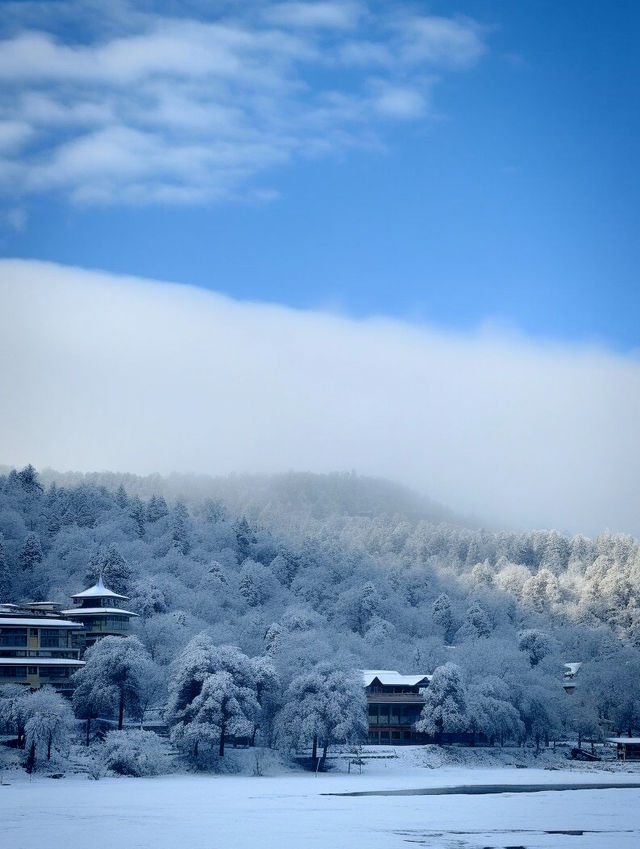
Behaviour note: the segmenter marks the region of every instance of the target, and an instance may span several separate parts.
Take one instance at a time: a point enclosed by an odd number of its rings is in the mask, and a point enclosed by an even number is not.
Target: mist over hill
[[[126,473],[104,472],[61,472],[46,468],[39,475],[44,485],[76,486],[83,483],[104,487],[114,493],[121,485],[131,494],[146,498],[159,494],[170,500],[180,499],[186,503],[195,504],[207,498],[216,499],[231,511],[244,514],[258,522],[281,521],[285,515],[299,523],[310,520],[322,521],[334,517],[370,517],[382,515],[399,515],[410,521],[445,522],[479,528],[479,522],[470,517],[463,517],[443,505],[404,486],[386,479],[358,475],[354,472],[338,472],[327,474],[304,472],[290,472],[279,474],[237,474],[221,476],[179,474],[142,476]]]

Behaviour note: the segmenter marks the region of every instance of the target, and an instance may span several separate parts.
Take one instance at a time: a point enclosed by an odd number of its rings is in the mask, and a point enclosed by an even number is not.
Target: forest
[[[238,738],[287,751],[362,739],[366,731],[365,704],[357,669],[368,668],[434,675],[421,721],[424,732],[466,731],[498,744],[544,743],[573,736],[591,740],[640,730],[640,544],[633,537],[604,531],[594,539],[552,530],[489,530],[395,484],[354,474],[151,478],[111,474],[61,474],[27,467],[0,475],[0,603],[47,599],[69,606],[69,596],[92,584],[100,572],[110,588],[129,597],[127,607],[138,614],[125,650],[120,638],[108,636],[87,653],[71,706],[56,702],[52,693],[32,693],[30,707],[14,685],[0,688],[3,721],[44,757],[57,739],[66,739],[74,717],[85,722],[88,743],[93,718],[104,714],[138,723],[149,710],[160,708],[171,730],[171,740],[189,762],[204,763],[224,756],[224,740]],[[566,662],[581,663],[575,692],[568,696],[561,685]],[[156,745],[144,732],[129,732],[128,751]],[[122,756],[122,739],[110,734],[112,759]]]

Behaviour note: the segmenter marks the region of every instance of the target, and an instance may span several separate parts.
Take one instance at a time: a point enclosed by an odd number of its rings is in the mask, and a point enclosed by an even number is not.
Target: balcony
[[[424,704],[424,697],[418,693],[367,693],[367,702],[370,704],[387,704],[391,703],[398,704]]]

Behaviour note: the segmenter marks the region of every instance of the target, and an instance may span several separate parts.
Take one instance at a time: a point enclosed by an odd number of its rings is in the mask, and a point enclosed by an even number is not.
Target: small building
[[[419,718],[425,701],[421,690],[428,686],[431,676],[422,674],[404,675],[392,670],[363,670],[362,674],[368,705],[369,743],[378,744],[407,744],[425,742],[427,738],[415,730],[415,724]]]
[[[607,739],[607,743],[616,746],[618,760],[629,760],[640,761],[640,738],[624,737],[613,737]]]
[[[562,686],[567,694],[572,694],[575,690],[577,686],[576,677],[582,665],[582,662],[569,662],[564,664],[563,682]]]
[[[89,647],[102,637],[107,636],[128,636],[131,618],[139,615],[131,611],[124,609],[120,606],[121,602],[128,601],[128,597],[114,592],[105,586],[101,575],[95,585],[83,591],[72,596],[75,605],[72,609],[63,610],[62,614],[69,619],[81,623],[85,633],[85,646]]]
[[[22,605],[0,605],[0,683],[20,683],[35,689],[45,684],[51,685],[59,692],[71,692],[71,675],[85,663],[79,659],[84,634],[82,626],[75,622],[60,616],[53,602],[35,602]]]

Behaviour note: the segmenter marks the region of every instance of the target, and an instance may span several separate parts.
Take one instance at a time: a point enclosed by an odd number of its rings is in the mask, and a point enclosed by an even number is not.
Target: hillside
[[[443,521],[430,504],[391,484],[346,476],[287,475],[275,478],[196,479],[185,501],[164,499],[188,480],[108,476],[40,478],[29,468],[0,477],[0,594],[6,602],[38,597],[63,602],[103,571],[107,584],[130,597],[133,609],[140,614],[136,630],[156,662],[165,667],[196,633],[207,630],[215,642],[235,644],[252,656],[268,654],[285,684],[301,669],[326,660],[345,666],[429,672],[451,660],[460,668],[468,701],[488,724],[500,709],[512,735],[556,735],[565,724],[579,722],[584,734],[601,735],[604,728],[637,729],[640,679],[640,547],[632,537],[604,533],[594,539],[566,537],[556,531],[490,532]],[[568,700],[561,686],[563,663],[583,661],[579,696]]]

